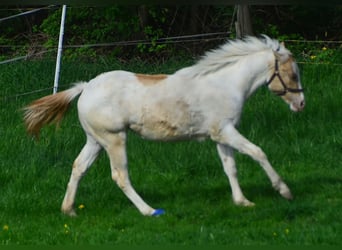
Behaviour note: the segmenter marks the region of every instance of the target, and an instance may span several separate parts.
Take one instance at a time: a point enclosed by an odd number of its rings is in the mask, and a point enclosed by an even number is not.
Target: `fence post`
[[[64,26],[66,13],[66,5],[63,5],[62,10],[61,21],[60,25],[60,29],[59,38],[57,55],[56,64],[55,74],[54,81],[53,94],[56,94],[58,89],[59,82],[59,78],[61,59],[62,54],[63,46]]]
[[[253,33],[251,19],[248,5],[242,4],[243,5],[238,5],[237,10],[237,21],[235,24],[236,30],[236,34],[237,38],[242,38],[247,35],[253,35]]]

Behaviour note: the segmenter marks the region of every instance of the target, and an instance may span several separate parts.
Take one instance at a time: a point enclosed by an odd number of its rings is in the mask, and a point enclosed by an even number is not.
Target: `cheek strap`
[[[293,93],[297,93],[304,92],[304,89],[296,89],[287,87],[279,72],[278,60],[276,58],[275,63],[275,71],[269,80],[267,81],[266,86],[268,86],[273,81],[275,77],[277,77],[281,83],[284,89],[279,91],[271,90],[274,93],[279,96],[282,96],[289,92]]]

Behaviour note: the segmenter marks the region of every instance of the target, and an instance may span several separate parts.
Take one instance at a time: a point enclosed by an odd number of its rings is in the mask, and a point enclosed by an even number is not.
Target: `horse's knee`
[[[224,170],[226,174],[235,178],[237,177],[237,170],[235,166],[235,161],[230,158],[227,157],[223,159],[224,165]]]
[[[250,150],[250,154],[252,158],[260,162],[264,162],[267,161],[267,157],[266,155],[260,147],[256,146],[255,146]]]

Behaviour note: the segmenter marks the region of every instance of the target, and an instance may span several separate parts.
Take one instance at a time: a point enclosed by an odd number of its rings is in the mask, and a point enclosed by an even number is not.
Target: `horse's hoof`
[[[244,200],[236,201],[235,200],[235,204],[239,206],[247,207],[251,207],[255,206],[255,203],[252,202],[246,199],[242,199]]]
[[[62,209],[62,213],[70,217],[76,217],[77,215],[77,214],[74,209]]]
[[[156,217],[161,215],[165,213],[165,210],[161,209],[156,209],[151,215],[151,216],[155,216]]]
[[[280,192],[281,196],[288,200],[293,200],[293,196],[290,191],[291,190],[284,190],[286,191],[282,191]]]
[[[281,195],[282,196],[286,199],[288,200],[292,200],[293,199],[293,195],[292,195],[290,190],[286,184],[285,183],[281,183],[279,186],[279,192]]]

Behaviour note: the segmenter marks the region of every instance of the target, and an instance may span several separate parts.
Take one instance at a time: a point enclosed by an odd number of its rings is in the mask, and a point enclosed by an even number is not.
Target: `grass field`
[[[292,113],[282,101],[264,88],[259,90],[246,104],[239,130],[248,138],[263,148],[274,167],[289,185],[295,197],[291,202],[285,200],[274,191],[261,168],[247,156],[236,155],[241,186],[246,196],[257,205],[252,208],[235,207],[231,199],[230,188],[217,155],[214,143],[207,141],[201,143],[195,142],[164,143],[144,141],[134,134],[129,133],[128,146],[129,168],[133,185],[146,201],[154,207],[166,209],[166,214],[157,218],[142,216],[111,180],[109,164],[106,154],[102,154],[81,182],[76,202],[79,217],[71,218],[61,215],[60,208],[71,170],[72,163],[86,140],[78,121],[74,104],[58,130],[53,127],[46,127],[42,132],[40,141],[36,141],[26,135],[22,120],[20,108],[37,98],[51,93],[51,89],[36,93],[20,94],[51,87],[54,73],[54,61],[30,61],[0,65],[0,226],[0,244],[50,245],[65,244],[188,245],[340,245],[342,232],[342,156],[342,71],[340,65],[300,65],[307,105],[303,113]],[[101,72],[114,69],[124,69],[146,73],[172,72],[189,64],[189,62],[169,61],[162,65],[139,62],[124,64],[102,60],[97,63],[63,63],[61,75],[62,88],[67,88],[70,83],[80,80],[89,80]]]

